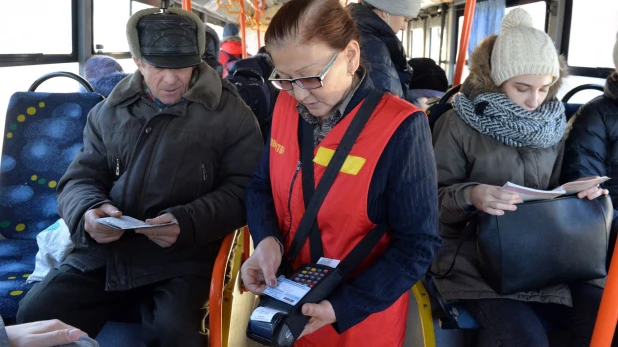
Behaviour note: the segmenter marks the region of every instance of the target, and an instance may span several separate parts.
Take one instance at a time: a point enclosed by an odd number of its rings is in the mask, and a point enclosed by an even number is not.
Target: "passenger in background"
[[[272,116],[275,104],[279,91],[268,80],[274,68],[273,62],[267,51],[262,47],[255,56],[250,57],[236,61],[229,66],[229,73],[225,78],[235,85],[240,95],[246,103],[252,110],[257,119],[265,141],[269,135]]]
[[[223,73],[223,65],[219,61],[221,45],[221,42],[217,34],[213,28],[206,24],[204,24],[204,27],[206,35],[206,46],[204,54],[202,57],[203,60],[219,74],[221,77]]]
[[[167,347],[203,347],[208,341],[202,330],[213,265],[224,236],[245,224],[245,187],[257,165],[264,144],[254,116],[237,94],[235,89],[203,61],[205,35],[203,23],[194,13],[171,7],[162,12],[154,8],[141,10],[131,16],[126,26],[129,48],[139,70],[120,82],[109,97],[91,110],[84,132],[84,145],[58,184],[58,210],[68,227],[75,247],[58,269],[54,269],[21,300],[17,317],[19,323],[57,318],[95,337],[107,321],[116,317],[130,320],[130,313],[139,312],[145,345]],[[155,226],[126,231],[99,223],[97,218],[131,216]]]
[[[445,72],[432,58],[412,58],[407,62],[413,70],[413,75],[409,85],[410,90],[408,95],[409,101],[413,103],[424,110],[428,109],[427,100],[433,98],[441,98],[448,89],[448,80]]]
[[[404,49],[402,43],[396,34],[407,28],[407,22],[418,15],[420,10],[421,0],[361,0],[361,4],[355,3],[348,5],[348,9],[360,32],[361,57],[369,66],[369,75],[377,89],[384,90],[409,101],[407,94],[412,76],[412,72],[408,65]]]
[[[558,187],[562,162],[566,122],[563,104],[555,98],[566,74],[566,64],[558,55],[551,39],[547,34],[533,27],[530,15],[522,9],[514,9],[503,19],[500,35],[489,37],[480,44],[471,56],[470,74],[453,100],[453,109],[440,117],[435,124],[433,140],[438,172],[440,225],[443,247],[439,250],[432,266],[433,273],[444,274],[453,261],[457,248],[458,239],[475,210],[499,216],[508,211],[515,211],[520,200],[517,195],[502,190],[500,186],[509,181],[519,185],[542,190]],[[497,294],[483,279],[476,265],[478,261],[475,235],[465,240],[455,260],[452,272],[443,278],[434,278],[436,285],[444,300],[460,300],[483,327],[479,332],[479,346],[519,347],[523,346],[548,347],[548,337],[541,320],[552,323],[567,319],[572,334],[572,346],[588,346],[590,341],[603,289],[584,283],[572,283],[507,295]],[[593,199],[608,192],[595,187],[579,193],[577,197]]]
[[[84,78],[90,83],[94,90],[96,92],[107,98],[117,84],[130,74],[124,72],[121,66],[113,57],[102,55],[90,57],[86,62],[84,69]]]
[[[222,43],[220,53],[219,60],[223,67],[223,72],[222,76],[226,77],[228,73],[228,69],[231,64],[235,61],[242,59],[242,40],[239,34],[239,29],[237,25],[233,23],[227,23],[224,27]]]
[[[608,176],[612,179],[604,183],[603,187],[608,189],[614,206],[614,220],[610,236],[608,259],[608,265],[615,245],[618,231],[618,89],[618,35],[613,54],[614,61],[617,70],[611,73],[606,81],[604,94],[596,98],[580,108],[574,117],[574,123],[566,144],[565,157],[562,176],[562,182],[590,176]]]
[[[301,337],[293,346],[332,346],[345,347],[368,346],[402,346],[405,334],[410,288],[424,275],[440,243],[437,234],[437,186],[434,161],[427,118],[419,109],[391,94],[385,93],[354,145],[350,156],[363,161],[352,165],[356,170],[342,168],[319,210],[317,220],[325,257],[342,260],[358,242],[378,224],[387,226],[388,231],[357,272],[325,300],[316,304],[305,304],[302,309],[304,315],[311,317]],[[313,170],[318,181],[331,157],[327,155],[337,148],[360,107],[374,87],[365,67],[361,63],[358,30],[348,13],[338,0],[292,0],[284,5],[272,19],[265,36],[266,46],[276,66],[270,81],[282,91],[275,106],[270,138],[258,168],[247,190],[248,223],[256,248],[241,270],[243,283],[253,293],[262,294],[266,286],[276,286],[275,274],[280,265],[296,267],[311,262],[308,242],[293,241],[304,213],[303,184],[308,170]],[[282,258],[294,243],[302,250],[296,258],[282,265]],[[309,149],[312,159],[299,163],[301,148]],[[299,147],[299,132],[304,134],[302,143]]]

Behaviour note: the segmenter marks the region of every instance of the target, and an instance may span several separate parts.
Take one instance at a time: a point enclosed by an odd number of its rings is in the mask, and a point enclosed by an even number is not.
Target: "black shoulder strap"
[[[444,278],[448,276],[452,270],[456,261],[457,256],[465,240],[468,239],[477,228],[477,220],[474,216],[463,230],[461,235],[459,236],[455,254],[454,253],[453,259],[449,267],[445,273],[441,274],[436,273],[430,270],[427,271],[428,274],[435,278],[439,279]]]
[[[374,228],[367,234],[363,238],[341,262],[337,267],[341,272],[343,278],[346,278],[353,273],[356,268],[367,258],[373,249],[379,242],[388,229],[387,223],[382,223]]]
[[[310,194],[311,198],[305,201],[306,206],[305,213],[300,222],[299,226],[286,257],[289,263],[292,264],[293,260],[297,257],[313,228],[319,210],[328,192],[362,130],[380,101],[385,92],[377,90],[372,90],[367,97],[346,131],[342,139],[324,173],[314,193],[309,193],[309,184],[303,184],[303,194]],[[313,175],[313,133],[309,139],[309,132],[302,131],[303,140],[301,152],[301,158],[303,170],[303,176],[305,176],[305,171],[309,175],[307,167],[311,169],[310,179],[303,177],[303,181],[314,184]],[[304,158],[302,153],[305,152],[305,158],[309,152],[305,147],[309,147],[311,152],[310,159]],[[319,237],[319,231],[316,227],[315,232],[318,236],[319,244],[321,249],[321,240]],[[319,249],[315,251],[317,255]],[[310,140],[310,143],[304,143]],[[312,259],[314,254],[312,250]],[[312,244],[311,247],[316,248]]]
[[[303,120],[302,117],[299,116],[301,128],[301,152],[302,174],[302,183],[304,203],[306,208],[309,206],[315,190],[315,184],[313,158],[314,150],[314,135],[313,125]],[[319,226],[316,219],[312,225],[309,233],[311,260],[312,263],[316,263],[324,254],[323,250],[323,246],[319,230]]]

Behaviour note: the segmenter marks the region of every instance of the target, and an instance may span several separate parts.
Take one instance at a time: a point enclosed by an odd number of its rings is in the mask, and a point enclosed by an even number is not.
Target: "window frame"
[[[71,54],[50,54],[40,53],[18,54],[0,54],[0,67],[7,67],[31,65],[53,64],[62,63],[71,63],[78,62],[78,0],[71,0],[71,16],[72,38],[71,42],[72,50]]]
[[[573,13],[573,0],[566,0],[565,4],[564,21],[562,34],[561,49],[560,53],[564,56],[567,63],[568,64],[568,55]],[[568,65],[571,76],[572,75],[605,79],[616,69],[611,68],[595,67],[585,67]]]

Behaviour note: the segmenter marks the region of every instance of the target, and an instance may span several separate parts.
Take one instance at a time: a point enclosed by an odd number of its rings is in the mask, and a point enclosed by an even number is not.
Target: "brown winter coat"
[[[443,245],[434,259],[432,270],[439,273],[444,273],[452,262],[456,249],[458,238],[470,219],[470,212],[475,208],[464,204],[463,189],[469,185],[482,184],[501,186],[508,181],[536,189],[552,189],[558,185],[563,154],[564,141],[545,149],[507,146],[491,137],[480,133],[469,126],[459,117],[454,109],[441,116],[432,133],[438,173],[440,234],[443,240]],[[478,262],[475,237],[471,237],[464,242],[451,273],[446,278],[434,280],[444,300],[492,298],[507,298],[526,301],[571,305],[571,296],[567,285],[560,285],[538,290],[503,296],[496,293],[482,278],[477,268]],[[470,98],[485,92],[500,92],[500,88],[495,86],[490,77],[490,58],[496,35],[487,39],[476,49],[471,58],[471,72],[460,91]],[[566,66],[561,58],[561,78],[550,88],[547,100],[554,99],[566,73]]]

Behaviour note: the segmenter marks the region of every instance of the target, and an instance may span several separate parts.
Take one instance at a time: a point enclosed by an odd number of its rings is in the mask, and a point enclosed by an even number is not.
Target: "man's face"
[[[178,69],[168,69],[158,68],[150,64],[144,60],[139,60],[134,58],[135,63],[142,74],[145,82],[155,98],[167,105],[173,104],[179,101],[189,88],[192,74],[194,68],[190,67]]]

